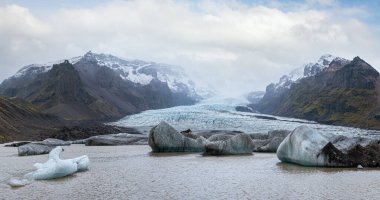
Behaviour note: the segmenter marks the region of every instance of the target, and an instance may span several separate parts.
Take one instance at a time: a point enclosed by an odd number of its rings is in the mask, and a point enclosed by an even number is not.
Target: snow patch
[[[45,73],[51,70],[53,65],[62,63],[66,60],[60,60],[58,61],[50,62],[43,64],[34,64],[28,65],[20,69],[15,75],[11,77],[17,78],[22,77],[26,75],[35,74]],[[68,60],[70,63],[74,65],[76,63],[83,57],[81,56],[77,56],[79,57],[75,57]]]

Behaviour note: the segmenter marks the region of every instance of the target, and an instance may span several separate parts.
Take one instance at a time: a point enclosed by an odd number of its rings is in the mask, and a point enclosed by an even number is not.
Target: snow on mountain
[[[313,63],[309,63],[302,66],[293,70],[287,75],[282,76],[279,81],[280,82],[274,83],[272,83],[275,91],[278,91],[284,88],[290,88],[292,84],[300,80],[300,79],[308,77],[313,76],[321,72],[326,68],[329,67],[330,63],[335,60],[348,62],[349,61],[343,58],[333,56],[329,54],[325,54],[320,57],[317,62]]]
[[[174,92],[185,92],[193,96],[197,96],[194,82],[192,82],[180,66],[170,65],[161,63],[149,62],[138,60],[130,60],[122,59],[112,55],[106,54],[98,54],[90,52],[85,53],[85,55],[72,58],[67,61],[74,65],[82,60],[95,60],[99,66],[106,66],[118,73],[122,79],[138,84],[147,85],[154,79],[167,83],[168,87]],[[10,78],[18,78],[23,76],[48,72],[54,64],[62,63],[64,60],[54,62],[50,62],[45,64],[34,64],[26,66],[21,69],[13,76]]]
[[[59,64],[64,62],[66,60],[59,60],[59,61],[44,63],[46,64],[34,64],[28,65],[20,69],[15,75],[11,77],[17,78],[28,75],[32,74],[36,74],[48,72],[52,67],[55,64]],[[79,57],[75,57],[68,60],[71,64],[74,64],[78,62],[82,57],[83,56],[77,56]]]

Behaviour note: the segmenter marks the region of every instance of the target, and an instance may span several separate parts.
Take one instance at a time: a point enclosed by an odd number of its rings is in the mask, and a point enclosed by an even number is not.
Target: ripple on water
[[[378,197],[380,185],[380,171],[376,169],[368,170],[329,168],[302,167],[290,164],[280,163],[275,154],[257,153],[251,156],[225,156],[217,157],[203,156],[199,154],[151,154],[148,146],[88,147],[81,145],[73,145],[66,148],[64,153],[66,157],[74,157],[85,152],[90,157],[91,163],[90,170],[61,179],[46,181],[35,181],[31,184],[19,189],[12,189],[4,183],[0,183],[0,199],[122,199],[274,199],[374,199]],[[46,159],[46,155],[42,156],[22,157],[13,156],[4,158],[4,156],[13,152],[0,147],[0,180],[17,174],[21,171],[28,171],[35,162]],[[11,151],[17,151],[16,147]],[[4,163],[13,163],[12,165]]]

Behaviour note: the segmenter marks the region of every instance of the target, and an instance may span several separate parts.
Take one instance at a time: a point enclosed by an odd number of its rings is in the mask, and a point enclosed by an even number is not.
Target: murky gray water
[[[92,163],[89,171],[81,173],[62,179],[47,181],[35,181],[24,187],[13,190],[4,182],[12,176],[19,176],[32,170],[34,162],[43,162],[47,160],[47,155],[24,157],[17,157],[17,148],[8,148],[0,147],[0,199],[378,199],[380,194],[380,170],[374,169],[347,169],[309,168],[280,163],[275,154],[255,154],[251,156],[205,157],[198,154],[151,154],[148,146],[89,147],[81,145],[73,145],[64,149],[63,158],[70,158],[85,154],[89,156]]]

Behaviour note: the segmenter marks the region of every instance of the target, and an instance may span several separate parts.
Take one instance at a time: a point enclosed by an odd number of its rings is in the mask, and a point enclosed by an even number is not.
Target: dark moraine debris
[[[268,116],[258,115],[253,116],[259,119],[273,120],[277,120],[277,118]]]
[[[214,135],[220,134],[231,135],[237,135],[242,133],[244,132],[238,131],[221,130],[203,130],[205,131],[200,131],[193,134],[195,134],[199,136],[201,136],[205,138],[208,138]]]
[[[88,146],[109,146],[128,145],[144,145],[148,144],[148,137],[145,135],[139,134],[135,134],[121,133],[119,134],[114,134],[104,135],[94,136],[84,140],[85,145]]]
[[[179,132],[186,137],[192,138],[193,139],[197,139],[199,136],[195,134],[190,130],[192,129],[188,129],[184,131]]]
[[[89,122],[83,121],[85,122],[77,122],[76,124],[69,126],[65,126],[60,129],[51,135],[52,138],[54,138],[67,141],[71,141],[82,140],[95,136],[109,134],[127,133],[132,134],[141,134],[140,132],[135,129],[127,127],[121,127],[109,125],[107,125],[97,122],[91,121],[87,121]]]
[[[360,165],[364,167],[380,167],[380,140],[376,139],[359,137],[353,137],[339,136],[329,133],[323,133],[305,126],[300,126],[294,130],[291,134],[288,135],[280,145],[277,151],[277,155],[280,160],[284,162],[289,162],[301,165],[308,166],[333,167],[356,167]]]
[[[237,106],[236,105],[235,110],[241,112],[246,112],[253,113],[254,112],[252,108],[245,106]]]
[[[345,137],[338,141],[333,143],[329,142],[321,151],[321,155],[326,156],[329,163],[336,163],[337,166],[341,165],[347,167],[356,167],[360,165],[364,167],[380,167],[380,140],[376,140],[365,138],[351,138]]]

